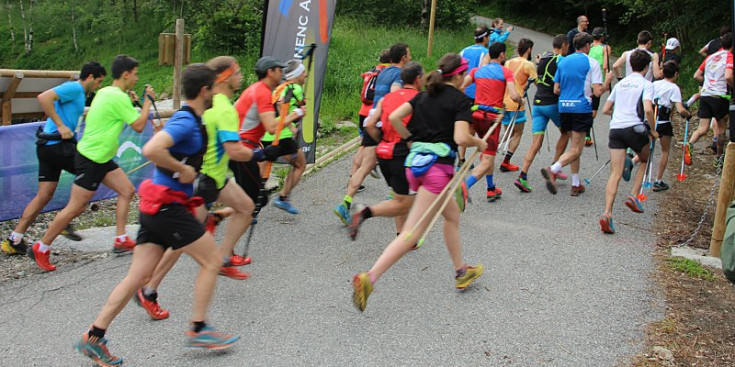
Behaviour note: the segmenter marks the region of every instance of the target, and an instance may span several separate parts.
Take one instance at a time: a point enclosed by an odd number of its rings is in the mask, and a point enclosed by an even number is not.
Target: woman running
[[[472,101],[457,88],[462,84],[468,66],[467,61],[456,54],[450,53],[440,58],[439,69],[429,73],[426,85],[427,91],[422,92],[390,114],[389,119],[393,127],[410,146],[410,153],[406,161],[406,174],[411,190],[418,192],[400,235],[391,242],[370,270],[355,275],[353,279],[354,292],[353,303],[360,311],[364,311],[375,281],[404,255],[411,250],[416,242],[416,238],[406,238],[408,232],[421,235],[439,206],[434,207],[421,223],[414,228],[434,201],[444,199],[438,196],[454,175],[453,167],[458,145],[477,148],[481,151],[486,148],[487,142],[470,134],[470,124],[472,120]],[[459,205],[452,199],[443,211],[445,242],[456,271],[455,279],[457,289],[464,289],[483,272],[483,265],[468,266],[463,262],[459,232]],[[413,115],[408,127],[404,126],[401,119],[411,114]],[[434,163],[424,165],[427,160]]]

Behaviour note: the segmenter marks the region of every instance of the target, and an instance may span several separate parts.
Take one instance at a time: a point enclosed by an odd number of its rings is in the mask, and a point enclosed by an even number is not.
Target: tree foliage
[[[361,21],[368,23],[390,26],[417,26],[422,25],[422,17],[428,17],[428,12],[423,11],[430,7],[431,0],[372,0],[350,1],[342,0],[337,2],[337,12],[341,14],[349,14]],[[436,27],[441,28],[451,28],[462,27],[473,14],[473,9],[478,1],[472,0],[437,0]],[[423,22],[424,26],[429,22]]]

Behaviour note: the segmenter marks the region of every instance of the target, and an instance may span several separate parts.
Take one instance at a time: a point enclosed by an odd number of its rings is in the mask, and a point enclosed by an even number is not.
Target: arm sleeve
[[[538,78],[538,74],[535,67],[533,63],[530,62],[526,64],[527,66],[527,73],[529,76],[529,78],[537,79]]]
[[[673,104],[682,102],[682,98],[680,88],[677,86],[675,86],[672,91],[672,93],[670,99],[673,108]]]
[[[607,101],[614,102],[615,102],[616,93],[617,89],[617,85],[615,86],[614,86],[607,99]]]
[[[503,67],[503,71],[506,82],[513,82],[515,81],[513,72],[512,72],[509,68]]]
[[[653,84],[649,82],[644,84],[643,91],[642,99],[645,100],[653,101],[654,90],[653,85]]]
[[[120,94],[116,101],[119,116],[122,121],[129,125],[131,124],[140,117],[140,113],[134,108],[129,98],[126,94]]]
[[[192,122],[190,119],[183,117],[174,115],[164,126],[164,131],[168,133],[172,138],[175,144],[177,144],[184,140],[191,135],[192,131],[198,127],[192,127]],[[176,114],[183,113],[187,113],[185,112],[179,112]]]
[[[727,69],[733,69],[733,54],[729,52],[727,53],[726,68]]]
[[[502,43],[506,41],[510,33],[511,32],[505,31],[497,40],[497,42],[501,42]]]
[[[700,65],[698,69],[700,71],[704,72],[706,63],[709,58],[709,55]]]
[[[271,93],[261,89],[263,92],[256,93],[256,97],[257,109],[258,113],[273,112],[275,111],[272,101]]]
[[[589,58],[590,64],[590,82],[593,84],[602,84],[603,82],[601,70],[599,64],[595,59]]]
[[[65,103],[73,100],[84,94],[84,89],[76,82],[72,82],[68,83],[64,83],[52,89],[57,95],[61,103]]]
[[[471,124],[473,123],[472,112],[472,103],[470,99],[463,94],[457,104],[457,109],[455,113],[454,121],[465,121]]]
[[[470,71],[469,76],[471,77],[473,84],[475,81],[475,75],[476,71],[480,68],[474,68]]]
[[[218,127],[217,135],[219,140],[223,142],[234,141],[238,141],[240,140],[238,132],[239,128],[239,121],[237,112],[233,109],[230,113],[225,114],[222,116],[223,118]]]

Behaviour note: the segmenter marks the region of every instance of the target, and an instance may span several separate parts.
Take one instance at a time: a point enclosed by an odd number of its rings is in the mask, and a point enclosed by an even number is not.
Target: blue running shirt
[[[82,85],[77,81],[68,81],[52,89],[56,92],[58,99],[54,103],[54,108],[64,124],[73,132],[76,130],[78,122],[84,111],[86,94]],[[58,131],[57,126],[49,116],[44,126],[43,133],[52,134]],[[52,145],[60,143],[60,141],[48,141],[45,145]]]
[[[592,107],[591,102],[592,94],[592,84],[603,84],[602,75],[599,64],[596,60],[581,52],[577,52],[564,58],[558,62],[557,70],[553,81],[560,84],[561,90],[559,97],[559,113],[592,113]]]
[[[480,44],[476,44],[467,47],[460,52],[460,56],[465,58],[468,62],[469,70],[479,67],[482,59],[488,52],[487,48]],[[475,98],[476,85],[473,83],[465,88],[465,94],[469,97],[473,99]]]

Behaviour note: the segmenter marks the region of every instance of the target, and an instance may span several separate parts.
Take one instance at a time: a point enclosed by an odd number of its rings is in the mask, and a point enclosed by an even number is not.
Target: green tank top
[[[588,56],[598,61],[601,70],[604,70],[603,66],[604,58],[604,47],[602,44],[591,46]]]

